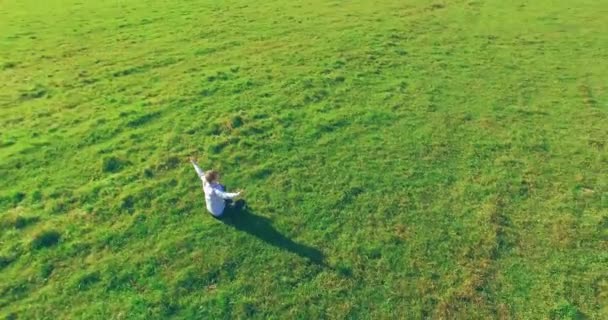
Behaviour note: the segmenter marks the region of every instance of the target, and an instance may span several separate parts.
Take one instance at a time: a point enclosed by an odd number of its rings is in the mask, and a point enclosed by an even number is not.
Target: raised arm
[[[194,168],[201,180],[204,180],[204,171],[199,167],[194,158],[191,158],[190,161],[194,167]]]

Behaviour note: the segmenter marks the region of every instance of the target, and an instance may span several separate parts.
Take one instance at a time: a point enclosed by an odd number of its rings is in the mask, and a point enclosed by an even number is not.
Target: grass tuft
[[[60,242],[61,235],[58,231],[52,230],[47,230],[40,232],[34,236],[34,238],[31,243],[31,247],[34,249],[39,249],[51,247],[56,245]]]
[[[115,156],[110,156],[102,159],[101,170],[105,173],[114,173],[118,172],[124,168],[128,163],[126,160],[119,158]]]

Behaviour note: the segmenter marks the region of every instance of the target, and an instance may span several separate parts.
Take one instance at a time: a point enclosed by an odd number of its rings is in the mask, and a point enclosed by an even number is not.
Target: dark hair
[[[215,181],[218,177],[219,173],[217,171],[213,170],[210,170],[205,173],[205,177],[206,181],[210,183]]]

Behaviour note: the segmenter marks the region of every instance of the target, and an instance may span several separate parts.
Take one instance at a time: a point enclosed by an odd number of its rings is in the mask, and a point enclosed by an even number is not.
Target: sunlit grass
[[[608,120],[608,36],[607,1],[393,1],[210,1],[2,1],[0,13],[0,315],[11,318],[149,319],[154,318],[391,318],[524,318],[608,318]],[[219,169],[228,188],[245,188],[248,208],[241,220],[223,225],[206,214],[198,178],[185,158],[198,154],[201,167]]]

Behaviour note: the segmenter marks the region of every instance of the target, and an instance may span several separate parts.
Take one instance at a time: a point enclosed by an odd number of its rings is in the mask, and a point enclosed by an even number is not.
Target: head
[[[220,176],[219,172],[218,172],[214,170],[210,170],[205,173],[205,177],[206,181],[210,183],[219,182]]]

